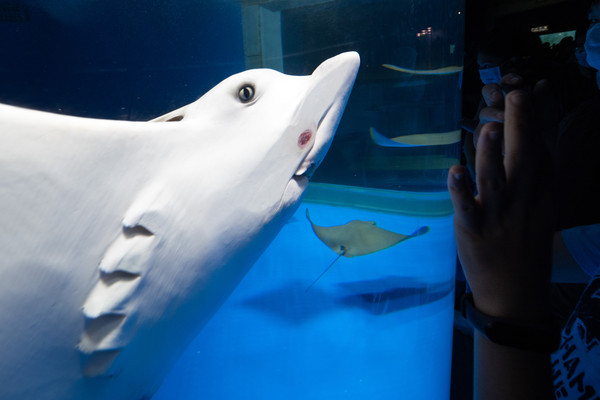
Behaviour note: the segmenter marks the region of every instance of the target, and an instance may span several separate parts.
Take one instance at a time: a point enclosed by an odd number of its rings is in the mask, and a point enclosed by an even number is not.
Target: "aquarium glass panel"
[[[452,221],[452,207],[445,184],[449,166],[459,163],[463,48],[464,0],[252,0],[53,2],[31,0],[0,7],[0,102],[64,114],[111,119],[148,120],[192,102],[224,78],[248,68],[269,68],[293,75],[310,74],[323,60],[346,51],[359,52],[362,64],[336,136],[327,155],[315,173],[302,205],[227,301],[187,349],[164,382],[158,382],[155,400],[210,399],[220,400],[259,399],[402,399],[437,400],[449,398],[456,255]]]

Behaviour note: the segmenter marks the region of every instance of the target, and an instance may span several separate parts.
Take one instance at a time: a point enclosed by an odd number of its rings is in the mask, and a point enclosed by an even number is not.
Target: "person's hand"
[[[480,129],[476,160],[476,177],[479,194],[474,198],[467,182],[467,169],[462,166],[452,166],[448,176],[448,185],[455,211],[455,229],[458,253],[468,281],[472,289],[475,305],[483,312],[493,316],[533,320],[547,317],[548,291],[550,279],[553,226],[553,211],[551,197],[552,171],[548,155],[543,142],[533,128],[530,118],[532,111],[530,95],[523,90],[515,90],[507,94],[504,102],[504,125],[497,122],[489,122]],[[491,94],[492,100],[501,94]]]
[[[540,137],[551,152],[554,151],[555,143],[559,124],[563,114],[560,104],[551,91],[547,81],[543,80],[537,83],[533,88],[520,76],[514,73],[510,73],[503,76],[499,84],[487,84],[482,89],[482,94],[483,100],[486,106],[479,111],[478,116],[479,121],[473,130],[473,143],[476,149],[481,130],[486,123],[493,122],[503,123],[505,115],[504,111],[505,107],[505,95],[511,91],[517,89],[522,89],[533,93],[535,106],[533,112],[535,116],[535,121],[538,125],[537,128],[544,134]]]
[[[504,97],[505,93],[515,88],[522,88],[524,81],[518,74],[510,73],[503,76],[499,84],[487,84],[482,89],[482,94],[483,100],[486,106],[479,111],[478,117],[479,121],[473,132],[473,142],[476,149],[479,137],[479,136],[484,125],[490,122],[495,122],[504,123]]]

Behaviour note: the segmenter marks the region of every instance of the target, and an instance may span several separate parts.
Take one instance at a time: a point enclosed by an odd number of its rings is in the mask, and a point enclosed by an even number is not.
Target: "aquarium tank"
[[[72,0],[58,2],[14,0],[0,3],[0,102],[63,114],[112,119],[148,120],[192,102],[227,76],[250,68],[270,68],[290,74],[310,74],[323,60],[346,51],[357,51],[362,59],[358,77],[329,153],[314,175],[302,205],[224,305],[187,349],[155,394],[154,399],[405,399],[449,399],[456,254],[452,221],[452,207],[446,187],[447,168],[459,162],[464,11],[463,0],[182,0],[80,2]]]

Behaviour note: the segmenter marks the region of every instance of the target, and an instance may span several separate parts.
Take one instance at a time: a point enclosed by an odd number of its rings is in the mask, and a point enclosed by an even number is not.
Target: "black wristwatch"
[[[493,317],[483,313],[476,308],[473,301],[472,293],[465,293],[461,300],[461,311],[463,316],[469,321],[471,325],[492,342],[501,345],[539,353],[551,353],[558,349],[560,344],[561,334],[560,329],[554,318],[550,319],[545,323],[536,324],[510,319]]]

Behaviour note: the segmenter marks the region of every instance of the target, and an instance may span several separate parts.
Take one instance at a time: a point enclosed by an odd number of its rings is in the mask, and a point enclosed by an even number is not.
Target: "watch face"
[[[596,277],[587,287],[581,297],[579,302],[564,329],[560,348],[552,355],[555,392],[557,398],[583,398],[590,393],[600,394],[600,277]]]

